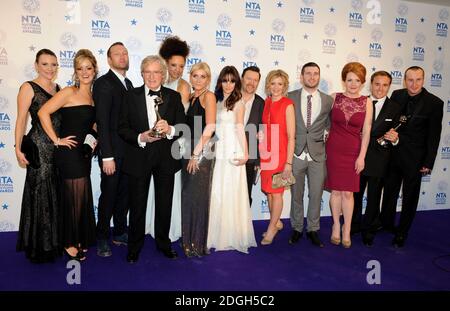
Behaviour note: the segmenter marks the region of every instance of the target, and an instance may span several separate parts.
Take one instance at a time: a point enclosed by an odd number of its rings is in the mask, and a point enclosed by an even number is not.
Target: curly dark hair
[[[168,60],[173,56],[181,56],[186,59],[189,54],[190,50],[190,49],[186,41],[182,41],[178,36],[168,36],[162,43],[160,47],[159,52],[160,56],[167,61]]]
[[[235,83],[235,87],[233,91],[226,100],[225,105],[228,111],[234,109],[235,103],[239,101],[242,97],[241,88],[241,81],[237,69],[233,66],[225,66],[221,71],[218,77],[215,88],[215,95],[218,102],[224,99],[224,95],[222,86],[222,82],[229,80]]]

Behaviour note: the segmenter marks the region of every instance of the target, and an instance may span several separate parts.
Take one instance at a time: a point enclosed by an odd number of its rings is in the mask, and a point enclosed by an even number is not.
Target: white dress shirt
[[[381,111],[387,97],[386,96],[382,98],[378,99],[377,99],[372,96],[370,96],[370,97],[372,101],[376,100],[378,102],[375,105],[375,111],[373,112],[375,116],[374,120],[375,119],[376,120],[380,112]]]
[[[244,124],[245,125],[247,124],[250,114],[255,97],[255,94],[253,94],[249,99],[248,101],[244,102],[245,107]]]

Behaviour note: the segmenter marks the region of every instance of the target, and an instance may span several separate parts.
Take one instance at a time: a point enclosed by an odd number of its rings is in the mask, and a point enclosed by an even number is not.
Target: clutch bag
[[[24,135],[22,140],[21,147],[21,152],[25,154],[26,159],[28,160],[29,164],[32,168],[36,169],[40,168],[40,166],[39,151],[37,146],[28,135]]]
[[[281,171],[280,173],[276,173],[272,175],[272,188],[275,189],[279,188],[284,187],[287,189],[296,182],[294,175],[291,172],[287,179],[283,179],[282,176],[283,173]]]

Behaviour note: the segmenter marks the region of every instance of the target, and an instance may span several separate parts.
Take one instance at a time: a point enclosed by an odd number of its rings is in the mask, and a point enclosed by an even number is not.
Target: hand
[[[391,142],[395,143],[398,139],[398,132],[391,128],[389,131],[384,134],[384,139],[385,139]]]
[[[419,171],[421,172],[423,176],[430,174],[431,174],[431,169],[424,167],[422,167]]]
[[[62,138],[59,139],[56,144],[57,147],[62,146],[67,146],[70,150],[73,146],[74,149],[78,143],[74,138],[76,138],[76,136],[71,135],[73,136],[69,136]]]
[[[233,165],[238,166],[245,165],[248,160],[248,154],[246,155],[242,158],[233,158],[233,160],[231,161]]]
[[[282,173],[282,179],[288,179],[292,173],[292,166],[286,163],[284,169]]]
[[[191,158],[187,166],[187,172],[193,175],[195,175],[196,171],[200,170],[199,169],[199,167],[198,160],[195,158]]]
[[[29,161],[26,158],[24,153],[23,153],[18,149],[16,149],[15,152],[16,152],[16,156],[18,163],[21,167],[26,167],[24,166],[29,165]]]
[[[148,143],[152,143],[161,139],[162,138],[158,138],[151,136],[150,137],[150,133],[153,131],[151,129],[140,134],[140,141],[143,142]]]
[[[163,133],[168,134],[170,133],[170,127],[167,121],[162,119],[156,123],[154,127],[159,133]]]
[[[105,174],[109,176],[114,174],[116,169],[115,165],[115,161],[113,160],[108,160],[106,161],[102,161],[102,169]]]
[[[362,170],[363,170],[365,165],[364,158],[360,157],[358,157],[355,163],[355,170],[357,174],[360,174]]]

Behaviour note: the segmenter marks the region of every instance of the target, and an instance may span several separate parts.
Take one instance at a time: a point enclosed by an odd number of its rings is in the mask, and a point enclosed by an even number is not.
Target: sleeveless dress
[[[182,186],[181,177],[181,171],[175,172],[174,181],[174,185],[172,203],[171,221],[169,235],[170,240],[173,242],[177,240],[181,237],[182,232],[181,225],[181,190]],[[154,231],[155,231],[154,221],[155,217],[155,199],[154,182],[154,178],[151,179],[148,198],[147,202],[146,225],[146,233],[152,235],[150,236],[155,237]],[[179,79],[169,84],[163,85],[176,91],[177,89]],[[176,81],[176,84],[173,83]]]
[[[283,193],[285,189],[283,187],[275,189],[272,188],[272,175],[283,171],[287,160],[287,147],[288,143],[286,117],[286,110],[289,105],[293,105],[293,101],[286,97],[282,97],[280,100],[273,102],[269,96],[265,101],[262,119],[263,125],[265,126],[264,135],[264,141],[259,144],[261,169],[261,188],[264,193]]]
[[[355,170],[355,163],[360,151],[362,131],[365,117],[367,96],[361,96],[358,98],[350,98],[341,93],[337,93],[335,99],[331,113],[331,125],[328,139],[326,143],[326,152],[327,158],[326,162],[327,170],[327,176],[325,184],[325,188],[331,190],[342,191],[359,192],[360,177]]]
[[[224,101],[218,102],[215,134],[219,140],[216,143],[216,156],[212,180],[211,191],[209,223],[208,229],[207,248],[213,248],[217,251],[224,250],[237,250],[244,253],[248,253],[248,248],[257,246],[255,238],[249,201],[245,165],[237,166],[230,162],[235,158],[239,158],[243,156],[243,151],[238,139],[236,131],[236,110],[239,105],[245,105],[241,100],[237,102],[233,110],[229,111],[224,106]]]
[[[37,115],[38,111],[52,96],[36,83],[32,81],[27,81],[33,87],[34,95],[29,110],[31,117],[31,128],[27,135],[36,144],[39,151],[40,168],[35,169],[28,165],[26,169],[26,176],[22,199],[21,213],[17,245],[16,247],[17,251],[24,251],[27,258],[33,262],[44,262],[53,261],[56,257],[61,255],[62,249],[59,244],[58,225],[57,172],[54,163],[54,146],[52,141],[48,137],[42,127]],[[51,115],[51,122],[57,134],[59,132],[60,122],[60,114],[57,112]],[[58,84],[55,91],[59,91]]]
[[[198,171],[193,175],[187,172],[187,167],[189,159],[182,159],[182,197],[181,201],[182,205],[182,232],[183,250],[187,257],[204,255],[208,253],[207,245],[207,241],[209,214],[210,190],[212,173],[212,165],[213,159],[203,158],[200,162]],[[201,106],[199,97],[191,98],[191,103],[188,109],[186,120],[191,132],[190,145],[186,144],[190,155],[199,141],[206,125],[206,120],[205,109]],[[200,119],[201,123],[196,124]]]
[[[95,121],[95,110],[94,106],[88,105],[77,105],[79,106],[64,107],[60,109],[61,118],[60,137],[64,137],[72,135],[76,136],[77,146],[71,149],[65,146],[60,146],[56,151],[56,162],[61,180],[60,191],[61,205],[60,210],[61,220],[62,243],[64,247],[81,245],[82,248],[86,248],[95,244],[96,240],[95,223],[92,189],[90,177],[91,167],[91,156],[85,157],[82,148],[84,140],[86,136],[92,128]]]

